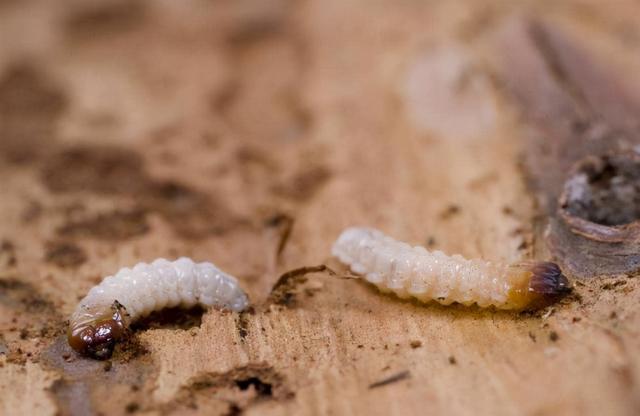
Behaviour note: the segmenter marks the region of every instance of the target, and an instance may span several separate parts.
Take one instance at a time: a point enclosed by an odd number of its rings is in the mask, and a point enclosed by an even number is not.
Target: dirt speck
[[[148,232],[149,228],[146,218],[145,211],[140,209],[134,209],[129,211],[117,210],[105,213],[102,213],[90,218],[77,221],[71,221],[59,227],[57,230],[58,235],[65,237],[87,237],[115,241],[126,240],[133,237],[142,235]]]
[[[236,323],[236,325],[241,341],[245,342],[244,341],[248,335],[249,331],[249,315],[254,312],[252,308],[247,311],[244,311],[239,314]]]
[[[235,216],[219,198],[214,200],[207,195],[177,182],[152,183],[143,203],[146,208],[157,212],[163,217],[174,227],[175,231],[183,237],[196,239],[213,234],[221,234],[233,227],[244,222]]]
[[[269,38],[280,34],[287,29],[286,22],[282,13],[271,13],[268,15],[264,15],[252,18],[238,19],[229,32],[226,37],[227,43],[231,50],[242,49],[251,46],[257,42],[265,40]]]
[[[3,239],[0,243],[0,259],[3,259],[7,267],[16,267],[17,261],[14,244],[10,240]]]
[[[228,401],[230,396],[237,398],[229,402],[230,407],[227,414],[239,414],[251,406],[262,401],[271,400],[281,401],[290,399],[294,397],[294,393],[287,385],[286,379],[272,367],[263,362],[235,368],[225,373],[205,373],[192,378],[187,385],[182,388],[171,405],[174,410],[183,406],[192,409],[198,407],[197,403],[204,399],[219,396]]]
[[[45,261],[62,268],[75,268],[86,262],[87,256],[84,250],[72,242],[66,241],[51,241],[46,244]]]
[[[294,222],[294,218],[287,214],[281,213],[277,213],[266,220],[265,223],[266,227],[275,228],[279,231],[279,240],[276,249],[275,255],[276,261],[278,261],[284,250],[290,237],[291,233],[293,229]]]
[[[373,389],[381,387],[401,381],[410,378],[411,374],[408,370],[406,370],[392,375],[379,381],[369,384],[369,389]]]
[[[293,395],[286,385],[286,379],[272,367],[263,363],[261,364],[252,364],[245,366],[236,368],[228,372],[222,373],[211,373],[200,375],[191,380],[189,384],[194,390],[203,390],[218,387],[236,387],[241,390],[246,390],[253,387],[256,392],[257,396],[279,398],[289,398]]]
[[[45,297],[29,283],[16,278],[0,279],[0,303],[10,308],[34,314],[45,314],[54,315],[56,309],[52,302]]]
[[[103,236],[118,237],[135,233],[141,233],[144,229],[143,212],[156,212],[170,223],[177,233],[186,238],[201,238],[207,235],[222,233],[243,222],[232,213],[220,199],[215,199],[206,194],[176,181],[158,181],[148,176],[145,170],[142,158],[136,153],[127,149],[113,146],[85,146],[64,149],[50,158],[41,171],[41,178],[47,189],[57,193],[79,193],[86,192],[103,195],[127,196],[133,199],[137,205],[135,213],[125,216],[113,214],[109,217],[118,227],[117,231],[104,228],[96,232]],[[87,229],[82,225],[71,229]]]
[[[51,149],[55,136],[56,121],[60,117],[67,107],[67,99],[59,87],[38,70],[35,63],[21,62],[9,67],[0,78],[0,126],[2,126],[2,138],[0,142],[0,156],[11,163],[24,163],[47,152]]]
[[[325,265],[320,265],[318,266],[306,266],[291,270],[282,274],[272,288],[271,292],[267,300],[267,304],[276,304],[291,307],[295,306],[296,301],[295,297],[298,286],[306,282],[306,274],[315,273],[327,272],[330,276],[334,276],[337,274]]]
[[[309,199],[315,195],[319,190],[331,177],[331,172],[326,166],[315,166],[296,173],[289,181],[279,184],[274,187],[276,194],[298,201],[304,201]]]
[[[138,403],[134,402],[131,402],[126,405],[125,410],[126,413],[134,413],[140,410],[140,406]]]
[[[29,224],[39,219],[44,211],[42,204],[34,200],[28,201],[26,206],[23,210],[21,214],[21,221],[25,224]]]
[[[61,150],[49,158],[42,169],[41,176],[43,182],[52,192],[73,192],[86,191],[98,194],[131,194],[142,191],[146,187],[147,179],[142,169],[143,160],[136,153],[123,148],[112,146],[78,146]]]
[[[83,40],[91,39],[98,35],[103,35],[112,34],[115,32],[122,32],[135,27],[140,24],[145,15],[146,9],[146,5],[144,1],[138,1],[132,2],[124,0],[118,0],[116,1],[84,3],[83,6],[73,10],[72,14],[67,17],[65,28],[69,36],[74,39]]]
[[[444,220],[450,219],[460,213],[461,209],[458,205],[452,204],[450,204],[450,205],[446,207],[440,215],[440,218]]]

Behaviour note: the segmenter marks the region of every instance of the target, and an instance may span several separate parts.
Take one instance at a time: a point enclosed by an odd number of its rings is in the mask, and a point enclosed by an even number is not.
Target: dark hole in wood
[[[250,387],[253,386],[259,396],[272,396],[272,385],[269,383],[263,382],[260,378],[256,377],[251,377],[235,381],[235,384],[242,390],[246,390]]]
[[[565,183],[561,206],[569,215],[581,218],[597,224],[608,226],[614,226],[632,223],[640,218],[640,156],[634,153],[612,155],[600,157],[591,157],[579,163],[573,173]]]

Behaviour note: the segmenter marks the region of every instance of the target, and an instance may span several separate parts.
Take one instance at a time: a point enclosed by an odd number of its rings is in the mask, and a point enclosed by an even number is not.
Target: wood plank
[[[576,296],[539,313],[516,314],[456,306],[423,305],[385,296],[359,280],[337,278],[347,272],[329,255],[331,244],[344,227],[357,224],[377,227],[401,240],[467,256],[506,261],[546,257],[535,195],[527,188],[520,161],[529,127],[519,118],[520,108],[489,63],[495,61],[495,35],[518,13],[538,16],[619,59],[622,75],[634,65],[637,5],[629,0],[604,8],[595,0],[555,4],[530,1],[508,4],[496,0],[415,2],[325,1],[144,2],[136,9],[121,1],[58,2],[0,2],[0,214],[0,404],[0,414],[261,414],[329,415],[448,414],[537,415],[552,414],[631,415],[640,412],[639,282],[632,276],[598,277],[576,285]],[[145,321],[107,363],[79,357],[65,344],[65,320],[81,297],[104,276],[137,262],[183,255],[214,262],[239,278],[251,297],[254,309],[241,315],[212,310],[203,314],[168,312]],[[287,303],[275,305],[269,293],[283,273],[301,267],[325,264],[339,275],[318,271],[290,289]],[[542,80],[522,79],[523,86],[562,94]],[[293,224],[286,245],[280,245],[288,224]]]

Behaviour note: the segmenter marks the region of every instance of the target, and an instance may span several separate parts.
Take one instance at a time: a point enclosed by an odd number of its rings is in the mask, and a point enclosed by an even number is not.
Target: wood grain
[[[325,1],[144,2],[132,9],[127,2],[108,0],[94,2],[0,1],[0,214],[0,414],[402,415],[437,414],[545,415],[550,414],[631,415],[640,413],[639,284],[634,276],[597,277],[577,284],[574,297],[539,313],[518,315],[476,308],[425,306],[382,295],[362,281],[337,278],[347,272],[329,257],[330,246],[346,225],[372,225],[401,240],[468,256],[496,260],[548,257],[534,194],[527,188],[520,162],[528,129],[495,66],[496,32],[523,15],[538,16],[576,36],[598,58],[632,83],[640,65],[636,2],[622,0],[605,7],[595,0],[514,3],[495,0],[453,2]],[[182,256],[212,261],[239,278],[253,300],[254,310],[239,315],[212,310],[192,319],[157,317],[143,324],[108,363],[77,357],[65,343],[65,321],[77,302],[101,277],[137,262]],[[290,289],[290,302],[275,305],[268,296],[283,272],[323,263],[339,276],[317,271]],[[277,218],[292,218],[290,236],[282,246],[285,224]],[[534,88],[546,88],[534,79],[523,79]]]

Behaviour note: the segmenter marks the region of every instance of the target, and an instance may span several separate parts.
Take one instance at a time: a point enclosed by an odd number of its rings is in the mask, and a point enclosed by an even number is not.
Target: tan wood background
[[[576,283],[576,295],[539,313],[516,314],[471,308],[422,305],[381,295],[363,282],[316,273],[290,289],[277,305],[269,295],[280,274],[298,267],[325,264],[342,274],[346,271],[329,256],[330,245],[346,225],[373,225],[401,240],[471,257],[510,261],[550,256],[543,241],[544,217],[527,187],[521,163],[528,128],[500,75],[511,68],[503,62],[503,38],[526,19],[540,19],[564,32],[634,90],[640,87],[640,4],[632,0],[508,1],[493,0],[439,1],[326,0],[322,1],[97,1],[1,0],[0,9],[0,415],[52,414],[361,415],[473,414],[502,415],[636,415],[640,413],[640,287],[635,276],[600,277]],[[65,320],[81,297],[104,276],[137,262],[182,255],[213,262],[239,278],[253,300],[254,310],[240,315],[211,310],[201,314],[165,313],[145,321],[107,363],[78,357],[65,343]]]

